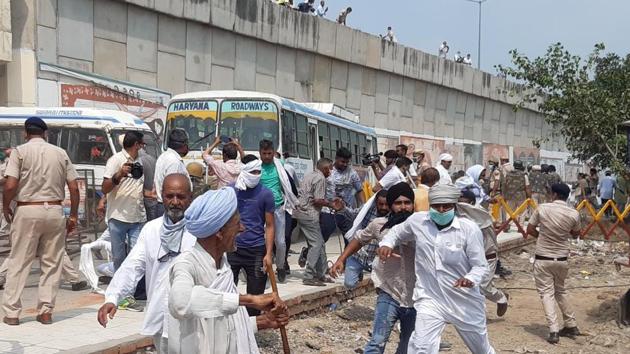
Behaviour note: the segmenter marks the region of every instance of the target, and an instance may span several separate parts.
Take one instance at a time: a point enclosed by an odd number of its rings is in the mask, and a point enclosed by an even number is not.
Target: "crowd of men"
[[[470,53],[466,54],[466,56],[461,55],[461,51],[457,51],[457,52],[453,58],[453,60],[457,63],[461,63],[463,64],[472,66],[472,58]],[[448,41],[443,41],[438,50],[438,55],[440,58],[447,59],[449,51],[450,51],[450,47],[447,42]]]
[[[363,180],[352,165],[352,151],[340,146],[332,160],[323,156],[301,180],[270,140],[260,140],[258,156],[244,153],[237,140],[218,139],[202,154],[206,167],[196,162],[186,165],[183,159],[189,152],[187,132],[177,128],[168,133],[166,150],[155,160],[147,156],[142,133],[129,130],[122,139],[123,150],[110,157],[105,167],[101,201],[111,245],[113,274],[97,317],[104,327],[120,308],[141,311],[137,299],[147,299],[142,334],[153,336],[158,352],[257,353],[254,332],[288,324],[288,306],[275,294],[264,294],[269,273],[274,263],[278,280],[283,283],[291,273],[287,260],[293,228],[297,228],[307,242],[299,262],[305,269],[301,278],[305,286],[323,287],[344,273],[344,285],[353,289],[369,271],[378,293],[372,333],[364,353],[383,353],[396,322],[400,323],[398,353],[433,353],[450,345],[440,339],[445,324],[453,324],[472,353],[493,353],[486,326],[485,299],[495,303],[497,316],[505,316],[510,296],[493,285],[493,276],[499,260],[495,223],[489,212],[500,194],[510,201],[534,197],[540,205],[529,217],[527,233],[537,238],[534,276],[550,329],[549,343],[558,343],[560,336],[574,337],[580,334],[563,285],[568,269],[569,238],[579,236],[580,222],[578,213],[567,205],[570,189],[562,183],[553,166],[532,166],[528,174],[523,164],[504,159],[489,161],[488,168],[477,164],[460,173],[452,173],[453,155],[442,153],[433,167],[425,160],[427,152],[400,145],[385,153],[385,166],[374,160],[371,167],[377,179],[370,198],[364,201]],[[41,267],[37,321],[50,325],[60,282],[69,259],[65,253],[65,235],[76,227],[79,198],[76,172],[66,152],[46,142],[47,124],[37,117],[25,121],[26,143],[15,148],[3,168],[3,218],[10,226],[11,249],[2,304],[5,324],[20,325],[21,297],[33,259],[39,256]],[[334,263],[328,261],[325,244],[337,229],[345,240],[344,252]],[[66,184],[72,199],[69,218],[64,217],[62,206]],[[247,284],[245,295],[239,295],[237,288],[241,271]],[[212,175],[217,185],[209,189],[206,173]],[[219,146],[222,151],[219,160],[211,152]],[[563,320],[555,308],[558,303]]]

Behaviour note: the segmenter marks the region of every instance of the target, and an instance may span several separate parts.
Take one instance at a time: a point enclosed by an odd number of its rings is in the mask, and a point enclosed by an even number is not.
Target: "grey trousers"
[[[325,251],[325,245],[320,226],[319,220],[309,220],[297,219],[298,228],[303,232],[309,248],[308,250],[306,266],[304,277],[306,279],[318,279],[324,277],[327,264],[327,259]]]
[[[275,260],[277,269],[284,269],[286,262],[286,249],[285,226],[286,220],[285,209],[284,205],[275,208],[274,214],[274,226],[275,232],[274,239],[276,248],[275,253]]]

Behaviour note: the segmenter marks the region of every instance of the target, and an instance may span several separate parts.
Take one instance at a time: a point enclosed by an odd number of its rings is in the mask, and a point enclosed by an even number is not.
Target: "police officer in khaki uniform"
[[[9,259],[7,279],[1,305],[5,313],[4,322],[10,325],[18,325],[22,307],[20,299],[34,258],[39,255],[41,271],[38,293],[39,297],[37,321],[43,324],[51,324],[53,310],[62,272],[62,261],[65,245],[65,232],[73,230],[77,224],[79,193],[77,182],[77,174],[66,152],[60,148],[45,142],[47,126],[41,118],[31,117],[25,121],[26,143],[17,147],[12,153],[5,174],[6,179],[3,200],[3,211],[5,218],[11,222],[11,232],[12,246]],[[70,217],[66,222],[63,212],[62,205],[65,183],[70,191],[71,206]],[[13,199],[18,203],[14,213],[9,207]]]
[[[565,184],[553,184],[551,188],[551,197],[553,202],[540,205],[531,217],[527,230],[528,234],[537,238],[534,267],[534,276],[537,289],[542,300],[543,306],[550,329],[548,342],[554,344],[559,343],[559,335],[573,338],[579,334],[574,313],[570,307],[564,283],[568,273],[569,237],[576,238],[580,235],[580,216],[576,210],[568,206],[566,202],[570,193],[569,187]],[[561,323],[556,308],[556,302],[560,309],[563,319],[564,325],[561,329]]]
[[[522,161],[515,161],[513,165],[514,168],[507,172],[501,182],[501,189],[504,198],[512,211],[514,211],[530,196],[528,176],[524,172],[525,169]],[[525,220],[526,212],[522,212],[517,218],[519,224],[523,225]]]

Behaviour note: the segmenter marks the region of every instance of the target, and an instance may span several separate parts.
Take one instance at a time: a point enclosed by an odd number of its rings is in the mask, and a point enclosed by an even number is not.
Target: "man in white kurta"
[[[169,353],[229,354],[252,353],[259,353],[254,334],[258,329],[275,328],[288,322],[286,305],[276,297],[270,294],[260,295],[239,295],[226,254],[236,249],[235,239],[237,234],[243,230],[237,209],[237,200],[234,188],[225,187],[219,190],[207,192],[195,199],[185,214],[187,230],[198,239],[194,247],[177,258],[170,271],[169,315]],[[262,315],[249,318],[245,306],[267,312]]]
[[[439,161],[435,168],[439,171],[440,177],[439,184],[451,184],[452,180],[448,170],[450,169],[453,160],[453,156],[447,153],[444,153],[439,156]]]
[[[145,224],[135,245],[120,267],[115,273],[105,292],[105,303],[98,311],[98,321],[104,328],[108,321],[108,316],[111,320],[116,313],[117,305],[124,297],[133,294],[139,280],[145,275],[147,291],[147,302],[141,334],[154,336],[154,344],[159,353],[167,353],[167,347],[168,332],[165,323],[165,319],[168,313],[168,293],[169,289],[168,272],[173,261],[180,252],[189,250],[196,244],[196,238],[184,230],[183,214],[190,204],[192,197],[189,178],[181,174],[170,174],[164,180],[162,195],[166,211],[164,215]],[[167,229],[174,232],[165,231],[165,224]]]
[[[430,189],[429,194],[430,212],[417,212],[403,223],[393,227],[380,243],[379,256],[385,262],[391,257],[393,248],[402,242],[415,241],[415,261],[416,281],[413,299],[417,315],[415,329],[409,344],[408,353],[438,353],[441,334],[447,322],[453,324],[471,352],[477,354],[495,353],[488,340],[485,311],[485,297],[480,293],[479,286],[488,269],[485,257],[482,234],[478,226],[472,221],[455,216],[454,211],[460,193],[456,186],[438,184]]]

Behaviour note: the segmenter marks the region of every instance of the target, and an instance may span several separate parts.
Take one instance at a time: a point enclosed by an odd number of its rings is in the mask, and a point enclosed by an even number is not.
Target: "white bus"
[[[353,154],[352,164],[359,166],[363,155],[375,153],[377,148],[376,135],[374,129],[366,127],[352,121],[319,111],[297,102],[271,94],[243,91],[207,91],[189,93],[173,96],[168,107],[165,135],[173,128],[182,128],[189,133],[191,153],[187,156],[192,159],[200,159],[202,150],[212,143],[216,136],[237,137],[246,153],[258,154],[260,140],[265,139],[272,140],[280,153],[288,152],[291,157],[286,161],[293,165],[300,178],[306,173],[312,170],[315,162],[321,157],[334,159],[337,148],[345,145]]]
[[[100,190],[106,162],[113,154],[122,150],[119,139],[127,130],[136,130],[143,133],[147,152],[157,158],[162,151],[158,139],[147,124],[132,114],[120,111],[84,108],[52,107],[48,108],[36,107],[0,107],[0,147],[14,147],[24,143],[24,121],[30,117],[36,116],[43,119],[49,128],[47,132],[48,142],[64,149],[77,169],[90,169],[94,171],[96,189]]]

